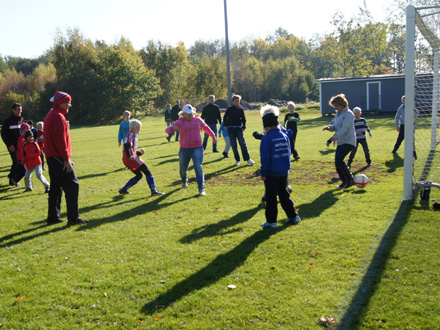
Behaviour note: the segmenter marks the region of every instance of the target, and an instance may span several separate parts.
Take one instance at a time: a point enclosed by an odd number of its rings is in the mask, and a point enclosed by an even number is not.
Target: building
[[[401,103],[401,96],[405,94],[405,74],[396,74],[394,75],[375,75],[363,77],[347,78],[324,78],[318,80],[320,95],[320,108],[321,114],[335,114],[334,110],[328,103],[331,97],[341,93],[345,94],[349,103],[351,110],[355,107],[360,107],[364,113],[369,112],[380,114],[381,113],[388,113],[395,112]]]

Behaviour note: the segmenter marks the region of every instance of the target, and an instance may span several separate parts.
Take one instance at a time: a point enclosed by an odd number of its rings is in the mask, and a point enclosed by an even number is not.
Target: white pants
[[[42,173],[42,165],[40,164],[35,167],[30,169],[26,169],[25,178],[25,185],[27,189],[32,189],[32,180],[31,175],[34,170],[37,177],[43,184],[45,188],[49,187],[50,185]]]

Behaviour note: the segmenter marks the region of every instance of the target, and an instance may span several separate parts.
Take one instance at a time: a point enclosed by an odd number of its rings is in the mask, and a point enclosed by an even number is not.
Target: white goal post
[[[440,64],[440,6],[421,7],[417,8],[409,4],[406,10],[406,53],[405,76],[405,120],[404,129],[405,139],[403,200],[412,200],[415,190],[421,187],[435,187],[440,188],[440,152],[439,148],[440,138],[439,120],[440,110],[440,84],[439,80]]]

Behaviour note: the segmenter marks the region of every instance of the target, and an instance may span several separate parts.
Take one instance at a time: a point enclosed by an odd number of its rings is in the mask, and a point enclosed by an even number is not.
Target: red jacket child
[[[39,130],[37,131],[38,137],[38,141],[37,141],[40,148],[42,151],[44,148],[44,130]]]
[[[23,166],[25,164],[25,160],[23,157],[23,146],[26,141],[25,139],[25,135],[26,131],[30,130],[30,126],[26,123],[22,123],[20,128],[20,132],[21,134],[18,140],[17,145],[17,154],[16,152],[17,158]]]
[[[41,154],[41,150],[39,146],[36,142],[32,140],[31,142],[26,142],[23,146],[23,150],[22,155],[23,153],[24,164],[28,170],[33,168],[37,166],[42,163],[40,156]]]

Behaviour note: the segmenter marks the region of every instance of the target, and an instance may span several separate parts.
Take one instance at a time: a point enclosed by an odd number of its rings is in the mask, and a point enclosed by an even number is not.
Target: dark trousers
[[[291,151],[294,158],[298,157],[298,154],[295,148],[296,137],[297,135],[297,131],[293,131],[293,133],[289,138],[291,147]]]
[[[203,145],[203,149],[206,150],[207,144],[209,137],[209,135],[205,132],[204,136]],[[208,125],[214,133],[217,139],[217,124],[208,124]],[[217,151],[217,143],[213,143],[213,151]]]
[[[356,147],[351,151],[349,158],[348,163],[351,164],[356,154],[358,147],[359,144],[361,144],[363,149],[366,161],[369,165],[371,162],[370,155],[368,146],[366,138],[364,139],[357,139],[356,143]]]
[[[266,176],[266,180],[264,182],[265,186],[266,200],[266,211],[265,209],[266,222],[273,223],[277,221],[277,216],[278,212],[277,205],[277,196],[279,197],[280,203],[288,218],[295,218],[298,214],[294,206],[293,202],[290,198],[290,194],[286,191],[287,183],[287,175],[280,177]]]
[[[346,166],[344,159],[344,158],[356,147],[350,144],[343,144],[337,146],[335,156],[335,164],[336,168]]]
[[[18,161],[17,156],[17,150],[13,152],[9,151],[12,162],[11,168],[10,169],[10,173],[8,174],[8,178],[18,183],[24,176],[26,171],[23,165]]]
[[[400,125],[400,130],[398,135],[397,140],[394,146],[393,152],[396,152],[399,148],[404,139],[404,134],[405,128],[404,130],[404,125]]]
[[[230,141],[231,146],[234,154],[234,157],[236,161],[240,161],[240,156],[238,152],[237,139],[240,146],[241,150],[244,161],[246,161],[250,159],[250,157],[247,148],[246,141],[245,143],[243,132],[241,128],[231,127],[233,128],[228,128],[228,133]]]
[[[50,184],[51,184],[49,193],[48,206],[48,222],[56,221],[60,219],[61,201],[63,192],[64,190],[67,209],[67,214],[68,222],[73,222],[79,218],[78,204],[79,184],[74,170],[69,173],[63,170],[64,162],[61,158],[48,157],[46,158],[49,168]]]

